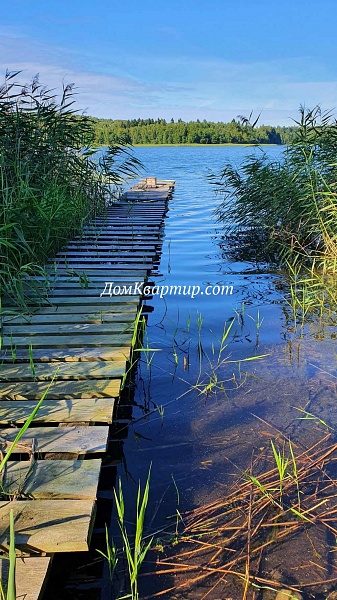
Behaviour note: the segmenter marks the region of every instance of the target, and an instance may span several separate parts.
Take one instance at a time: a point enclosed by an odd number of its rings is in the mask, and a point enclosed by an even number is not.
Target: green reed
[[[142,495],[141,488],[139,481],[136,503],[135,528],[132,542],[125,523],[125,512],[124,497],[120,479],[119,482],[118,492],[115,491],[115,503],[118,519],[118,523],[122,537],[123,547],[123,553],[127,559],[130,589],[130,594],[123,596],[124,599],[129,598],[135,600],[139,600],[138,583],[138,577],[141,566],[152,543],[153,539],[152,536],[149,541],[144,541],[144,523],[149,496],[150,476],[151,467],[150,467],[144,490]]]
[[[80,232],[85,221],[104,211],[110,201],[117,186],[126,178],[136,173],[141,165],[132,155],[128,148],[119,144],[110,147],[101,159],[96,159],[89,145],[92,139],[93,125],[89,117],[79,116],[74,108],[74,93],[72,85],[65,86],[60,98],[40,84],[36,76],[30,84],[23,86],[18,81],[19,72],[6,73],[4,84],[0,88],[0,293],[7,293],[20,305],[24,307],[27,293],[36,291],[33,284],[29,282],[29,275],[43,274],[43,265],[75,234]]]

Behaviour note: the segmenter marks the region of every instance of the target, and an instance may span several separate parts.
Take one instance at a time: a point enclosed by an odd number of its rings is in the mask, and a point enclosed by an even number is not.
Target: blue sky
[[[19,80],[24,83],[39,72],[41,83],[59,89],[63,82],[76,84],[78,108],[91,115],[115,119],[140,117],[221,120],[228,121],[240,114],[247,115],[253,110],[256,115],[262,110],[261,123],[290,125],[301,103],[309,107],[319,104],[325,109],[334,109],[337,104],[337,56],[336,52],[337,0],[164,0],[95,0],[12,0],[1,7],[0,23],[0,71],[4,75],[6,70],[23,70]]]

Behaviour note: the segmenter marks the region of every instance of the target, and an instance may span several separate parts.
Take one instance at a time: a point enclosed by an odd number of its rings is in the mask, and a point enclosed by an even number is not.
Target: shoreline
[[[234,143],[212,144],[186,143],[176,144],[172,144],[168,143],[164,144],[127,144],[128,146],[135,147],[280,147],[287,146],[286,144],[256,143],[258,144],[248,143],[247,144],[241,143]],[[92,145],[91,148],[99,148],[108,147],[108,145]]]
[[[238,147],[242,146],[243,147],[257,147],[262,146],[266,147],[275,146],[282,146],[286,144],[281,144],[255,143],[257,144],[251,143],[232,143],[212,144],[190,143],[172,144],[168,143],[164,144],[152,144],[131,144],[135,147],[148,147],[152,146],[157,147],[180,147],[178,146],[187,147],[229,147],[233,146]]]

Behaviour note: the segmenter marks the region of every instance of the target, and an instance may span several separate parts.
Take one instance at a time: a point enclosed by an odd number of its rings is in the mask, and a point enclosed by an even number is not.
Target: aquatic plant
[[[122,537],[124,547],[123,548],[127,560],[129,576],[129,580],[131,593],[122,598],[132,598],[132,600],[138,600],[139,596],[138,589],[138,579],[140,568],[152,543],[153,539],[152,536],[149,541],[145,542],[143,535],[145,517],[149,494],[150,476],[150,467],[143,494],[141,496],[141,487],[139,481],[136,503],[136,508],[135,529],[133,542],[132,544],[124,521],[124,500],[121,482],[119,479],[118,495],[115,490],[115,501],[118,517],[118,522]]]
[[[259,156],[253,155],[238,169],[228,164],[224,168],[217,180],[213,176],[213,181],[224,195],[224,199],[218,209],[218,217],[222,221],[227,233],[235,236],[241,232],[255,231],[266,243],[269,249],[272,245],[280,260],[288,259],[294,265],[299,261],[312,267],[335,271],[337,266],[337,207],[335,189],[337,174],[337,167],[335,159],[337,144],[337,126],[330,113],[323,113],[318,106],[312,110],[305,110],[302,106],[294,140],[286,149],[282,161],[271,162],[263,152]]]
[[[74,91],[72,85],[64,86],[61,98],[42,86],[36,76],[30,84],[24,86],[16,80],[20,73],[16,71],[6,74],[4,83],[0,89],[0,294],[7,293],[24,308],[26,296],[38,295],[37,285],[28,275],[43,275],[44,263],[60,249],[75,232],[79,233],[85,220],[102,212],[110,201],[117,185],[140,169],[140,163],[133,156],[129,148],[117,143],[109,147],[105,155],[98,160],[88,145],[92,138],[92,123],[89,118],[78,114],[74,107]]]
[[[288,277],[288,291],[286,297],[292,312],[293,329],[302,328],[312,316],[328,318],[336,304],[337,240],[337,199],[336,192],[337,170],[336,156],[337,148],[337,120],[328,112],[323,113],[319,106],[310,111],[301,106],[294,138],[284,152],[281,160],[272,162],[263,151],[250,157],[238,168],[227,163],[217,178],[213,175],[211,179],[223,197],[217,211],[217,216],[222,225],[229,253],[234,252],[235,256],[242,259],[246,253],[259,262],[264,261],[283,267]]]
[[[116,569],[119,559],[119,555],[126,560],[128,569],[130,592],[122,596],[118,596],[118,600],[125,600],[129,598],[135,600],[139,600],[138,583],[139,572],[146,555],[152,544],[153,539],[152,535],[149,540],[145,541],[144,536],[144,523],[149,496],[150,478],[151,466],[150,466],[144,490],[142,495],[140,482],[139,481],[136,502],[136,509],[134,531],[131,536],[125,521],[125,509],[124,498],[121,480],[119,478],[118,490],[114,489],[114,496],[117,515],[117,520],[121,535],[122,544],[122,548],[117,548],[113,539],[109,540],[108,529],[106,526],[106,551],[96,550],[108,561],[109,570],[111,579]]]
[[[119,558],[118,557],[118,551],[116,547],[113,538],[109,539],[109,533],[107,525],[105,525],[105,538],[106,550],[105,552],[99,549],[95,550],[107,561],[109,570],[110,580],[112,581],[113,576],[117,566]]]
[[[247,379],[248,373],[242,370],[242,365],[264,358],[266,355],[257,355],[238,360],[232,359],[228,347],[230,342],[230,338],[236,336],[234,325],[235,322],[233,318],[229,323],[224,323],[222,332],[220,337],[214,336],[215,340],[212,344],[210,355],[205,351],[202,339],[202,331],[203,317],[199,312],[197,318],[198,337],[197,342],[197,349],[199,362],[199,366],[197,380],[189,386],[189,391],[196,390],[200,394],[207,396],[219,393],[226,397],[229,389],[241,387]],[[238,313],[240,326],[242,329],[243,321],[242,313]],[[262,322],[259,317],[257,332],[261,328]]]
[[[174,594],[200,591],[205,583],[206,595],[216,590],[220,598],[222,589],[225,596],[232,596],[231,590],[236,589],[235,597],[247,598],[249,590],[257,593],[267,589],[278,591],[287,587],[289,596],[297,598],[299,592],[306,591],[313,593],[332,589],[337,578],[327,570],[321,562],[317,565],[317,551],[312,540],[316,527],[318,536],[323,532],[327,539],[335,540],[336,532],[334,521],[337,508],[337,480],[332,476],[337,444],[331,443],[330,434],[326,436],[305,450],[284,437],[281,441],[281,450],[277,449],[276,440],[259,455],[252,454],[249,468],[244,473],[239,469],[239,476],[226,494],[222,494],[216,499],[184,514],[184,531],[180,537],[181,545],[165,557],[160,557],[155,574],[159,575],[180,574],[179,582],[165,592]],[[296,580],[277,578],[272,567],[272,557],[282,543],[282,557],[296,545],[297,535],[305,545],[301,553],[295,553],[298,561],[303,553],[304,559],[296,570]],[[282,571],[286,569],[286,558],[282,562]],[[331,552],[335,552],[333,540]],[[322,577],[316,577],[318,569]],[[295,565],[291,561],[290,570]]]

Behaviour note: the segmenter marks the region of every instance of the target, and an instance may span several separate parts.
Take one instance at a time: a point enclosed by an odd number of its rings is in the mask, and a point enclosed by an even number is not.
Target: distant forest
[[[168,122],[164,119],[149,119],[115,120],[93,118],[94,124],[94,139],[90,142],[95,145],[108,145],[112,143],[119,142],[134,144],[224,144],[228,143],[239,144],[288,144],[292,141],[296,127],[268,126],[264,125],[253,127],[243,119],[233,120],[228,123],[221,122],[197,121],[184,122],[180,119],[175,122],[173,118]]]

